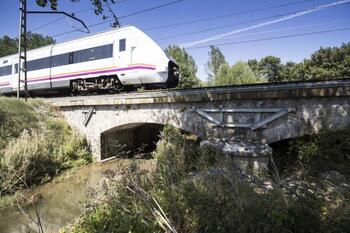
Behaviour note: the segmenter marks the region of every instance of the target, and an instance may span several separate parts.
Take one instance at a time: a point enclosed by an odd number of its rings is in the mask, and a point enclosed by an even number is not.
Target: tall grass
[[[289,182],[273,183],[269,177],[255,177],[244,173],[235,166],[234,162],[211,147],[199,148],[194,144],[189,144],[177,130],[171,127],[165,127],[154,155],[156,162],[156,169],[146,173],[133,164],[122,181],[114,181],[110,186],[103,189],[107,198],[103,202],[90,206],[88,211],[72,226],[62,232],[197,232],[259,232],[347,232],[350,218],[349,203],[346,199],[335,191],[331,194],[305,182]],[[326,199],[335,197],[328,204]],[[271,186],[266,185],[266,181],[272,182]]]
[[[72,130],[61,118],[56,110],[50,106],[39,100],[31,100],[27,103],[9,98],[0,98],[0,123],[1,127],[0,146],[0,196],[12,194],[21,189],[47,181],[57,174],[60,170],[81,164],[87,163],[91,161],[91,155],[86,140]]]

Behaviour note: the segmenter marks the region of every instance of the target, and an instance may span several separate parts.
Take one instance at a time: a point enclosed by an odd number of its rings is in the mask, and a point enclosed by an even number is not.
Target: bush
[[[0,151],[5,148],[7,144],[11,139],[16,138],[25,130],[29,131],[32,129],[37,129],[39,120],[35,113],[35,108],[37,105],[38,101],[30,101],[29,104],[25,104],[23,101],[19,101],[15,99],[9,98],[0,97]]]
[[[286,148],[289,148],[274,156],[278,160],[282,160],[281,171],[286,175],[290,174],[292,171],[297,172],[305,178],[310,176],[319,177],[322,173],[333,170],[338,171],[349,179],[350,177],[350,130],[335,131],[325,130],[316,135],[308,135],[298,138],[290,140],[290,141]]]
[[[58,115],[56,111],[39,100],[32,100],[26,103],[8,98],[0,98],[0,118],[0,122],[4,125],[3,129],[7,136],[2,136],[0,146],[0,196],[14,193],[18,190],[47,181],[57,174],[60,170],[74,166],[87,163],[91,161],[91,155],[86,140],[72,130]]]
[[[93,205],[92,209],[84,214],[70,229],[66,229],[65,232],[176,232],[248,232],[345,232],[349,214],[343,210],[349,206],[345,202],[337,208],[329,209],[323,196],[319,194],[314,186],[296,182],[292,184],[288,181],[278,184],[272,184],[272,188],[267,188],[262,179],[241,172],[231,160],[210,147],[200,148],[193,144],[188,144],[179,131],[171,127],[165,127],[157,146],[154,156],[156,160],[156,168],[148,173],[143,172],[139,167],[133,165],[122,180],[114,182],[104,190],[107,197],[105,202]]]

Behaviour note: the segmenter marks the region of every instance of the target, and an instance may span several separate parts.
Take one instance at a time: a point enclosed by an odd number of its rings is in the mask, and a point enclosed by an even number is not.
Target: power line
[[[15,5],[19,3],[17,1],[13,1],[13,2],[5,7],[6,8],[0,9],[0,12],[2,12],[8,9],[9,9]]]
[[[345,31],[350,30],[350,27],[345,27],[347,28],[340,28],[327,30],[310,32],[304,33],[293,34],[281,36],[271,37],[262,38],[258,39],[246,40],[242,41],[226,42],[228,43],[210,44],[217,47],[223,46],[227,46],[237,44],[251,43],[254,42],[265,41],[279,39],[297,37],[302,36],[306,36],[320,34],[328,33],[333,32]],[[192,47],[186,48],[189,49],[196,49],[207,48],[211,46],[209,45],[205,45],[207,46],[202,46]]]
[[[239,22],[232,24],[228,24],[220,26],[208,28],[200,30],[190,32],[186,33],[177,34],[172,36],[160,38],[161,39],[156,39],[156,41],[160,41],[165,40],[177,38],[200,33],[205,32],[217,30],[230,27],[254,22],[258,21],[271,19],[288,15],[296,13],[297,12],[290,12],[292,13],[278,15],[265,17],[249,20]]]
[[[179,3],[184,1],[186,0],[179,0],[175,1],[167,3],[153,7],[145,9],[138,11],[125,15],[119,17],[119,19],[125,18],[139,14],[144,13],[157,9],[165,7],[171,5]],[[106,21],[102,21],[98,23],[90,25],[90,27],[93,27],[104,24],[113,20],[108,20]]]
[[[61,17],[55,20],[53,20],[47,23],[37,27],[31,30],[32,32],[37,31],[37,30],[45,27],[49,25],[57,22],[62,20],[66,18],[67,17]],[[96,9],[93,7],[89,7],[91,8],[86,8],[86,9],[74,12],[71,14],[77,14],[82,13]],[[129,1],[127,0],[120,0],[115,3],[117,4],[122,3],[126,1]]]
[[[57,22],[62,20],[66,18],[64,15],[63,17],[61,17],[57,19],[51,21],[47,23],[37,27],[31,30],[32,32],[37,31],[37,30],[45,27],[49,25]],[[89,8],[79,11],[73,12],[73,14],[76,14],[86,12],[91,10],[95,8]]]
[[[185,1],[186,0],[178,0],[163,4],[153,7],[138,11],[132,13],[119,17],[119,19],[120,19],[132,16],[150,11],[164,7],[175,4]],[[77,29],[69,31],[60,33],[52,36],[53,38],[57,38],[57,37],[72,33],[78,31]],[[112,21],[114,20],[106,20],[104,21],[90,25],[87,26],[90,28],[95,27]]]
[[[200,30],[184,33],[178,34],[171,36],[166,37],[158,39],[156,39],[156,41],[160,41],[165,40],[172,39],[185,36],[201,33],[211,31],[217,30],[234,26],[249,23],[256,22],[256,21],[272,19],[274,18],[287,16],[301,13],[305,11],[306,10],[297,10],[299,11],[289,12],[289,13],[272,16],[265,17],[256,19],[239,22],[232,24],[228,24],[220,26],[208,28]],[[349,4],[349,2],[344,2],[346,3],[342,3],[341,5]]]
[[[295,30],[308,28],[316,26],[321,26],[330,25],[334,23],[338,23],[343,22],[349,23],[349,21],[345,20],[341,21],[337,20],[333,21],[329,21],[324,23],[310,24],[306,24],[298,26],[294,26],[281,28],[270,30],[261,31],[250,33],[249,33],[238,35],[229,36],[218,39],[219,40],[237,38],[250,36],[254,36],[271,33],[281,32]]]
[[[194,20],[180,22],[171,24],[157,26],[155,27],[145,28],[142,30],[147,31],[155,30],[159,29],[172,27],[177,26],[192,24],[202,22],[223,18],[234,16],[244,15],[246,14],[258,12],[268,10],[295,5],[302,4],[302,3],[311,2],[315,0],[302,0],[304,1],[291,2],[293,3],[275,5],[267,7],[254,9],[228,14],[211,17]]]

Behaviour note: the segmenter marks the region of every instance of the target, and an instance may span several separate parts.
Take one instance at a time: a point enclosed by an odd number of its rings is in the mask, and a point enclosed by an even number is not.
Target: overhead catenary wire
[[[333,21],[328,21],[323,23],[309,24],[305,24],[297,26],[293,26],[281,28],[277,28],[277,29],[261,31],[249,33],[241,34],[230,36],[224,37],[217,40],[225,40],[235,38],[251,36],[255,36],[265,34],[279,32],[295,30],[303,29],[317,26],[321,26],[330,25],[334,23],[338,23],[343,22],[350,23],[350,21],[346,20],[341,20],[343,21],[337,20]]]
[[[252,13],[268,10],[279,8],[306,3],[316,1],[314,0],[301,0],[303,1],[299,1],[285,4],[280,4],[262,8],[258,8],[245,11],[230,13],[232,14],[228,14],[205,18],[199,19],[198,20],[186,21],[178,23],[163,25],[158,26],[149,28],[143,28],[144,31],[149,31],[159,29],[172,27],[177,26],[192,24],[202,22],[223,18],[242,15]],[[59,21],[65,18],[66,17],[62,17],[35,28],[31,31],[35,31],[42,28]],[[75,12],[74,13],[76,14],[85,12],[95,9],[93,8],[89,8],[87,9]],[[116,2],[117,3],[121,3],[129,0],[121,0]],[[134,12],[132,15],[134,15],[136,13],[142,13],[142,11],[138,12]],[[131,15],[128,15],[124,16],[118,18],[126,17],[131,16]],[[105,22],[101,22],[101,24],[103,23]]]
[[[58,18],[49,22],[34,28],[34,29],[30,30],[33,32],[45,27],[62,20],[66,18],[67,17],[61,17],[59,18]],[[96,9],[93,7],[89,7],[91,8],[88,8],[78,11],[71,13],[73,14],[77,14],[86,12]],[[127,1],[129,0],[119,0],[114,3],[119,4]]]
[[[243,11],[238,12],[234,12],[230,14],[227,14],[210,17],[193,20],[185,21],[177,23],[163,25],[152,27],[147,28],[143,28],[144,31],[149,31],[166,28],[177,26],[179,26],[193,24],[201,22],[209,21],[217,19],[225,18],[235,16],[245,15],[246,14],[269,10],[279,8],[295,5],[298,5],[303,3],[312,2],[316,0],[302,0],[304,1],[299,1],[290,3],[274,5],[267,7],[259,8]]]
[[[296,12],[292,12],[292,13],[276,15],[272,16],[257,18],[258,19],[247,20],[239,22],[233,23],[234,24],[229,24],[213,27],[200,30],[188,32],[186,33],[177,34],[172,36],[165,37],[157,39],[154,40],[159,41],[173,39],[190,35],[198,34],[200,33],[218,30],[221,29],[230,27],[244,24],[249,23],[251,23],[263,20],[273,19],[279,17],[285,16]]]
[[[33,32],[45,27],[57,22],[62,20],[66,18],[65,16],[61,17],[60,17],[56,19],[42,25],[34,28],[35,29],[30,30]],[[75,14],[86,12],[91,10],[95,8],[89,8],[79,11],[78,11],[72,13]]]
[[[186,0],[178,0],[174,1],[163,4],[149,8],[141,10],[125,15],[118,17],[118,19],[120,19],[132,16],[139,14],[144,13],[161,8],[165,7],[185,1]],[[89,25],[87,26],[90,28],[94,27],[107,23],[111,22],[115,19],[111,20],[107,20],[97,23]],[[68,31],[57,34],[52,36],[54,38],[55,38],[68,34],[78,31],[77,29],[69,31]]]
[[[333,7],[340,6],[348,4],[350,4],[350,0],[339,0],[330,3],[319,5],[315,7],[308,9],[300,11],[275,19],[252,25],[247,26],[243,28],[235,29],[231,31],[211,36],[183,44],[180,46],[187,47],[191,47],[217,40],[228,36],[238,34],[244,32],[249,31],[260,28],[287,21],[303,16],[313,13],[317,12]]]
[[[207,28],[199,30],[183,33],[178,34],[157,39],[156,40],[156,41],[160,41],[178,38],[181,37],[192,35],[201,33],[206,32],[218,30],[225,28],[229,28],[230,27],[244,24],[249,23],[251,23],[263,20],[267,20],[276,18],[281,17],[287,17],[294,14],[299,14],[304,12],[308,10],[299,10],[297,11],[290,12],[288,13],[282,14],[254,19],[238,22],[232,24],[228,24],[214,27]],[[349,3],[345,3],[343,5],[347,4]]]
[[[5,11],[13,7],[17,4],[18,4],[18,1],[14,1],[5,7],[0,9],[0,13],[1,12]]]
[[[209,48],[210,46],[214,46],[218,47],[227,46],[238,44],[242,44],[249,43],[264,41],[280,39],[296,37],[305,36],[309,36],[319,34],[323,34],[327,33],[336,32],[346,31],[350,30],[350,27],[346,27],[344,28],[339,28],[326,30],[320,31],[309,32],[293,34],[280,36],[270,37],[263,38],[257,39],[246,40],[240,41],[236,41],[223,43],[219,43],[202,46],[193,47],[189,47],[186,49],[191,50],[196,49]]]

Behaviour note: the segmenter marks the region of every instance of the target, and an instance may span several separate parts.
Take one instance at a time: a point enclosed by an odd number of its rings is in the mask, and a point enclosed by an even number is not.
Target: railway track
[[[164,89],[153,90],[139,91],[135,91],[124,93],[115,94],[89,95],[82,96],[48,97],[49,101],[62,100],[66,99],[68,100],[91,99],[89,98],[98,99],[112,98],[123,99],[148,98],[157,97],[173,97],[191,94],[216,93],[255,92],[262,91],[284,90],[301,89],[320,88],[331,87],[335,87],[350,86],[350,78],[342,78],[344,79],[328,80],[300,81],[290,82],[263,83],[257,84],[234,85],[228,86],[218,86],[204,87]]]

